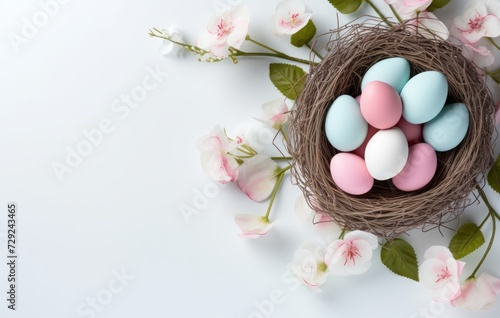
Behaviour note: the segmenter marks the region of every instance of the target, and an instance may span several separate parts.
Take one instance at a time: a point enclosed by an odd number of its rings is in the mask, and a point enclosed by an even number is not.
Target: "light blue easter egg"
[[[430,144],[436,151],[441,151],[441,152],[450,150],[456,147],[465,137],[468,130],[469,122],[469,113],[467,107],[462,103],[453,103],[443,107],[442,111],[433,119],[425,124],[423,128],[423,137],[426,143]]]
[[[399,94],[403,88],[410,78],[410,65],[406,59],[399,57],[395,57],[391,58],[387,58],[377,62],[368,69],[365,74],[362,80],[361,87],[362,91],[369,82],[375,81],[379,81],[384,82],[388,84],[394,88]]]
[[[346,95],[341,95],[333,102],[328,111],[325,120],[325,132],[330,144],[338,150],[347,152],[358,148],[363,142],[367,136],[368,126],[361,113],[359,104],[352,96]]]
[[[420,124],[428,122],[438,115],[442,109],[446,101],[448,93],[448,83],[445,76],[441,73],[436,71],[427,71],[418,74],[411,78],[403,88],[400,95],[403,103],[403,117],[409,122],[413,124]]]

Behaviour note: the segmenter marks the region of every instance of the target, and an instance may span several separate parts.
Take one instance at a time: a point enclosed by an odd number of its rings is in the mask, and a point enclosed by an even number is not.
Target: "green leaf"
[[[286,97],[290,99],[295,100],[299,96],[303,89],[307,73],[301,68],[297,66],[288,64],[278,63],[271,63],[270,66],[270,78],[272,82],[279,91]]]
[[[345,14],[353,13],[353,12],[357,11],[361,4],[362,4],[363,0],[328,0],[340,13]]]
[[[432,2],[426,10],[431,12],[441,8],[448,4],[451,0],[433,0]]]
[[[396,274],[413,280],[418,281],[418,266],[416,254],[412,246],[404,240],[396,238],[396,239],[387,242],[381,249],[381,260],[384,265]]]
[[[484,244],[485,240],[483,234],[480,229],[476,224],[472,223],[466,223],[461,226],[451,240],[449,246],[450,251],[456,259],[460,259],[471,253],[477,249]]]
[[[310,19],[306,25],[301,29],[298,32],[294,33],[291,37],[291,44],[297,47],[301,47],[306,44],[310,42],[314,37],[317,31],[316,27],[311,19]]]
[[[500,155],[498,156],[494,164],[490,170],[487,176],[487,180],[489,185],[498,193],[500,193]]]

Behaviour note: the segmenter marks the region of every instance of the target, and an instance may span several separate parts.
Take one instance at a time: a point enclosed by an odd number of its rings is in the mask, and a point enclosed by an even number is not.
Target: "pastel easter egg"
[[[364,159],[352,153],[337,153],[332,159],[330,163],[330,169],[333,180],[338,187],[347,193],[354,195],[359,195],[367,193],[372,187],[375,181],[368,171]]]
[[[367,84],[361,96],[360,103],[361,112],[365,120],[374,127],[380,129],[387,129],[392,127],[397,124],[401,117],[402,113],[402,103],[398,94],[392,86],[380,81],[373,81]]]
[[[406,59],[399,57],[395,57],[391,58],[387,58],[377,62],[368,69],[363,77],[361,85],[362,92],[368,83],[374,81],[379,81],[387,83],[391,86],[396,90],[399,95],[404,86],[408,81],[410,77],[410,65]]]
[[[368,170],[373,177],[378,180],[387,180],[397,175],[405,167],[408,157],[409,147],[405,136],[401,129],[395,127],[390,129],[378,131],[370,140],[367,145],[365,151],[365,161]]]
[[[469,126],[469,113],[465,104],[461,103],[454,103],[445,106],[439,114],[432,120],[425,124],[424,123],[423,134],[424,140],[436,150],[441,152],[450,150],[458,146],[465,137]]]
[[[439,114],[443,107],[446,101],[448,93],[448,84],[446,78],[442,73],[435,71],[426,71],[416,75],[409,80],[403,88],[400,95],[403,103],[403,117],[409,122],[415,124],[421,124],[429,121]]]
[[[348,95],[341,95],[333,102],[328,111],[325,120],[325,133],[331,145],[340,151],[351,151],[357,148],[362,144],[366,137],[368,128],[368,124],[363,118],[358,102],[352,97]]]
[[[426,186],[431,181],[435,174],[437,167],[437,156],[433,147],[426,143],[419,143],[410,147],[407,163],[403,169],[399,174],[392,178],[392,181],[395,187],[403,191],[413,191],[418,190]]]
[[[367,135],[364,141],[361,146],[356,149],[351,153],[353,153],[363,158],[365,157],[365,152],[366,146],[375,133],[379,131],[380,130],[370,125],[368,125],[368,130]]]
[[[422,132],[423,128],[423,124],[413,124],[408,122],[402,117],[398,123],[397,122],[396,127],[400,128],[405,135],[409,145],[411,146],[413,145],[421,142],[423,137]]]

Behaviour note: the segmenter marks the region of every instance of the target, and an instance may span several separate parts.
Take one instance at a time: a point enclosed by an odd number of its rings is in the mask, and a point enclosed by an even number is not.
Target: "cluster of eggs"
[[[356,195],[368,193],[374,184],[374,180],[391,180],[395,187],[403,191],[414,191],[425,187],[433,178],[437,169],[437,153],[454,149],[465,138],[469,124],[469,115],[466,105],[459,103],[446,104],[448,96],[448,82],[442,73],[435,71],[424,71],[410,78],[410,64],[405,58],[393,57],[379,61],[369,68],[363,77],[361,85],[361,95],[355,98],[348,95],[342,95],[336,98],[328,110],[325,120],[325,132],[329,142],[338,152],[331,160],[330,169],[333,180],[338,187],[347,193]]]

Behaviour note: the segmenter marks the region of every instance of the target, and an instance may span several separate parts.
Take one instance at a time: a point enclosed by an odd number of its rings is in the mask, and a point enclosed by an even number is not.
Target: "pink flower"
[[[292,263],[288,265],[293,274],[306,285],[312,287],[317,287],[321,285],[327,280],[328,268],[323,259],[326,251],[320,246],[311,242],[300,247],[294,254]]]
[[[262,105],[262,113],[259,119],[262,122],[278,130],[282,128],[283,124],[287,121],[288,117],[287,111],[289,111],[287,106],[283,98],[279,98],[268,102]]]
[[[449,36],[449,31],[445,24],[438,19],[434,14],[426,11],[422,11],[418,16],[417,20],[411,20],[409,24],[417,27],[416,29],[418,33],[427,38],[434,39],[436,36],[444,40],[447,40]]]
[[[454,259],[449,249],[443,246],[432,246],[424,253],[424,261],[419,268],[419,279],[422,284],[434,291],[433,299],[438,302],[449,302],[460,296],[461,290],[459,281],[459,277],[465,264],[465,263]]]
[[[277,163],[273,161],[269,156],[257,155],[247,160],[240,166],[239,170],[238,185],[242,192],[246,194],[250,198],[255,201],[262,201],[268,198],[272,191],[277,181],[277,175],[280,169]]]
[[[320,212],[310,208],[305,199],[304,195],[299,195],[296,200],[295,204],[294,209],[295,214],[302,220],[307,223],[313,225],[314,229],[319,236],[327,242],[330,242],[338,238],[342,230],[327,214]]]
[[[275,30],[277,34],[293,34],[297,32],[305,26],[308,22],[312,15],[312,13],[305,13],[305,6],[303,2],[298,0],[281,0],[278,4],[276,8],[275,14],[271,17],[271,23]]]
[[[223,58],[227,57],[229,47],[239,48],[244,40],[248,32],[249,22],[249,15],[247,7],[243,5],[239,5],[231,10],[219,13],[210,19],[207,24],[207,32],[198,39],[197,46],[208,50],[218,58]]]
[[[453,18],[453,23],[462,34],[463,38],[472,44],[478,42],[483,37],[496,37],[500,35],[500,25],[499,12],[491,13],[488,9],[484,2],[474,1],[465,12],[464,15]]]
[[[277,223],[277,221],[271,222],[269,221],[268,217],[262,216],[257,216],[250,214],[236,214],[235,217],[235,221],[239,228],[240,228],[241,232],[240,236],[248,238],[257,238],[265,234],[270,231],[273,226]]]
[[[483,46],[475,46],[471,44],[467,43],[463,43],[463,47],[462,54],[468,59],[475,63],[478,67],[483,68],[490,66],[494,63],[494,56],[492,52],[487,47]]]
[[[493,308],[496,302],[496,294],[500,293],[500,279],[484,272],[477,278],[473,278],[466,281],[462,286],[462,292],[459,297],[451,302],[453,306],[458,306],[470,310],[485,310]]]
[[[392,5],[399,15],[406,16],[403,18],[410,18],[407,16],[412,15],[411,17],[415,17],[417,12],[421,12],[425,10],[432,2],[432,0],[385,0],[386,3]]]
[[[238,177],[238,171],[239,165],[234,157],[228,153],[234,148],[234,142],[229,139],[221,127],[217,125],[208,136],[205,136],[200,139],[197,144],[201,153],[200,157],[202,166],[206,174],[212,179],[223,184],[235,181]]]
[[[329,245],[324,259],[329,269],[333,274],[344,275],[356,275],[364,273],[368,270],[371,265],[371,261],[374,249],[376,249],[378,245],[377,237],[373,234],[362,231],[354,231],[345,235],[344,240],[335,240]]]

